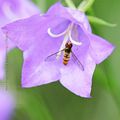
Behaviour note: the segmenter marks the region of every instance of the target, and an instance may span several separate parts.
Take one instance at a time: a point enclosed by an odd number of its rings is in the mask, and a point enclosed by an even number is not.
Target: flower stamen
[[[79,46],[83,44],[81,42],[77,42],[77,41],[72,39],[71,30],[70,30],[69,34],[69,38],[71,42],[72,43]]]
[[[63,41],[61,46],[59,50],[60,52],[57,54],[56,59],[58,60],[62,53],[62,51],[65,47],[65,45],[67,42],[69,38],[68,34],[66,34]]]
[[[83,44],[80,42],[78,42],[72,38],[72,33],[73,25],[75,24],[71,23],[66,30],[59,34],[56,34],[52,33],[51,28],[48,28],[47,33],[48,31],[48,33],[51,37],[56,38],[63,36],[64,36],[64,39],[58,53],[56,57],[57,61],[59,59],[63,51],[62,51],[65,47],[65,45],[69,39],[71,42],[71,43],[79,46]]]
[[[52,33],[51,28],[48,28],[48,31],[47,31],[50,36],[54,38],[57,38],[62,36],[66,34],[67,30],[66,30],[63,32],[59,34],[56,34]]]

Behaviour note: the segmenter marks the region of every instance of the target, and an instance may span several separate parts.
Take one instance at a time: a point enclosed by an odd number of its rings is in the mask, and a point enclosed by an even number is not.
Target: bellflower
[[[0,27],[4,26],[4,25],[16,20],[21,18],[28,17],[31,15],[38,13],[39,13],[39,10],[38,9],[31,1],[27,0],[0,0]],[[4,77],[4,72],[5,56],[6,50],[5,50],[6,48],[5,37],[2,32],[0,28],[0,79],[3,79]],[[13,48],[14,45],[9,41],[8,43],[9,51],[12,47]]]
[[[37,15],[33,16],[27,19],[20,20],[3,27],[3,30],[7,35],[15,44],[17,47],[23,51],[24,59],[23,67],[22,72],[22,87],[32,87],[52,82],[59,80],[61,84],[71,91],[77,95],[84,97],[90,97],[91,88],[92,82],[92,76],[95,69],[96,64],[100,63],[108,57],[112,52],[114,48],[112,44],[108,42],[104,39],[92,33],[90,25],[87,18],[84,13],[77,10],[75,10],[62,6],[61,3],[57,3],[51,7],[46,14],[42,15],[43,16]],[[70,60],[67,66],[63,65],[62,60],[63,59],[62,52],[60,52],[56,55],[55,60],[47,61],[46,62],[46,58],[52,54],[65,48],[65,44],[69,41],[73,44],[72,50],[83,66],[85,70],[81,70],[75,61]]]
[[[10,93],[9,93],[6,91],[0,91],[0,120],[10,120],[10,118],[11,116],[15,106],[13,98]]]

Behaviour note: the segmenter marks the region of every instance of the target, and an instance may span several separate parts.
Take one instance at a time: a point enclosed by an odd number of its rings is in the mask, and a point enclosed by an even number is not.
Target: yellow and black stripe
[[[64,52],[63,63],[65,65],[67,65],[70,59],[70,53]]]

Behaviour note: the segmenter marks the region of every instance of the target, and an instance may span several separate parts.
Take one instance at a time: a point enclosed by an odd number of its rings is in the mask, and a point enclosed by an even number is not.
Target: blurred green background
[[[109,40],[111,42],[116,45],[116,49],[112,55],[106,60],[102,64],[98,65],[94,74],[93,80],[92,93],[92,99],[85,99],[77,96],[73,94],[66,89],[58,82],[49,84],[34,88],[26,89],[22,89],[20,84],[20,80],[22,64],[22,53],[17,48],[11,51],[8,56],[8,76],[9,80],[8,81],[9,87],[15,94],[17,100],[17,106],[12,120],[120,120],[120,36],[119,38],[120,30],[120,12],[119,14],[120,6],[120,0],[95,0],[93,7],[93,9],[95,16],[102,18],[107,21],[117,24],[117,27],[110,28],[108,27],[96,25],[92,25],[94,32]],[[32,0],[40,7],[41,11],[45,12],[50,6],[58,0]],[[80,3],[80,0],[73,0],[76,5]]]

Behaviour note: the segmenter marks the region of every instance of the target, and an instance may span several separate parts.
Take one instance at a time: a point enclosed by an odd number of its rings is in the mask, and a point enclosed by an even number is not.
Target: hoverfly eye
[[[65,45],[65,47],[68,47],[69,46],[67,42]]]
[[[73,44],[69,45],[71,46],[72,49]]]
[[[69,47],[72,48],[73,44],[71,43],[70,42]]]

